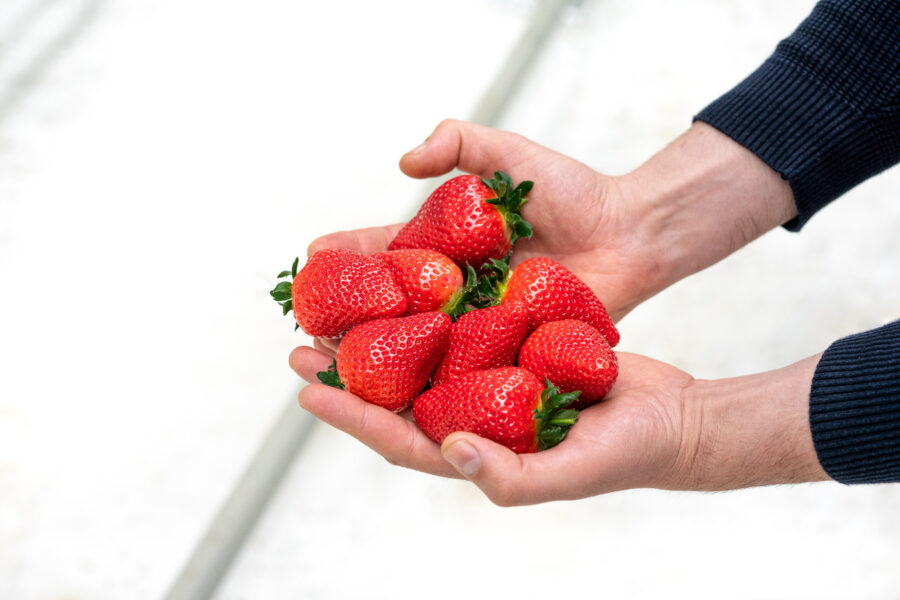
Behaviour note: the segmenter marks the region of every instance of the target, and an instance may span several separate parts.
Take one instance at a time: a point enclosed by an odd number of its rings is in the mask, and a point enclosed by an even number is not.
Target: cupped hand
[[[459,121],[448,120],[441,123],[423,144],[404,155],[400,161],[400,168],[406,175],[417,178],[435,177],[456,169],[489,179],[497,169],[507,172],[515,183],[531,179],[535,185],[523,210],[523,217],[533,225],[534,237],[517,241],[512,258],[512,267],[530,257],[545,256],[560,262],[579,276],[596,292],[614,319],[618,320],[641,301],[658,291],[651,276],[659,259],[651,254],[638,199],[626,199],[617,178],[602,175],[584,164],[515,134]],[[368,254],[385,250],[402,225],[330,233],[309,245],[308,253],[333,247],[349,248]]]
[[[690,412],[702,410],[700,405],[685,401],[685,391],[693,380],[689,374],[660,362],[634,354],[619,353],[620,373],[614,388],[601,403],[582,411],[566,439],[552,449],[532,454],[517,455],[503,446],[470,433],[453,433],[440,445],[429,439],[414,422],[409,410],[399,415],[368,403],[347,392],[311,382],[300,394],[300,404],[321,420],[353,436],[394,464],[441,476],[466,478],[478,486],[492,502],[502,506],[519,505],[566,499],[575,499],[618,490],[639,487],[692,488],[700,437],[694,426],[703,421]],[[305,381],[316,382],[315,372],[326,369],[332,359],[326,354],[303,346],[291,353],[290,365]]]

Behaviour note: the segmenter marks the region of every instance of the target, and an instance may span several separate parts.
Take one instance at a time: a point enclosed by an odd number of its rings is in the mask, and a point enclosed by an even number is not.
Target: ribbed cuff
[[[785,58],[776,54],[736,87],[700,112],[696,117],[721,131],[751,151],[790,183],[799,215],[784,226],[793,231],[799,230],[822,207],[879,170],[882,162],[876,137],[869,129],[864,117],[838,97],[829,93],[817,79]]]
[[[820,463],[828,475],[837,481],[848,484],[857,483],[900,482],[900,319],[880,328],[841,339],[831,345],[819,361],[812,383],[810,399],[810,422],[813,440]]]
[[[748,148],[791,183],[800,216],[785,225],[790,230],[799,230],[816,211],[857,184],[900,161],[900,4],[895,0],[820,0],[791,36],[779,43],[773,55],[745,80],[694,117],[708,123]]]

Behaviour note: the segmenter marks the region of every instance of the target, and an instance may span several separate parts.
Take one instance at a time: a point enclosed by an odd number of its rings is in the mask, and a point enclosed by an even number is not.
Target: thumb
[[[466,122],[448,119],[441,122],[424,143],[404,155],[400,161],[400,168],[406,175],[416,178],[432,177],[444,174],[455,168],[484,177],[491,177],[497,168],[511,173],[519,161],[517,157],[522,155],[516,150],[531,143],[525,138],[513,133],[499,131],[488,127]]]
[[[457,432],[448,436],[442,444],[441,453],[444,459],[449,463],[465,478],[476,484],[490,500],[500,506],[512,506],[530,504],[545,501],[558,493],[558,482],[547,480],[547,469],[534,469],[535,462],[544,462],[538,454],[519,455],[502,445],[471,433]]]

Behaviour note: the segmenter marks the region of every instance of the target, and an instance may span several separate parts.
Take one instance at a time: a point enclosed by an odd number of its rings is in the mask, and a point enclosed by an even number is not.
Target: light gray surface
[[[349,228],[405,216],[421,183],[404,179],[395,166],[401,153],[419,143],[441,117],[468,113],[529,7],[465,2],[437,6],[408,1],[385,7],[362,1],[337,4],[268,0],[252,2],[118,0],[107,2],[91,28],[46,73],[0,129],[0,341],[0,598],[159,598],[164,593],[285,402],[296,395],[300,383],[286,365],[288,351],[303,340],[267,295],[275,277],[314,237],[341,223]],[[489,39],[496,52],[458,48],[461,38]]]
[[[156,598],[162,594],[298,381],[285,365],[288,351],[301,341],[267,296],[273,276],[321,232],[401,220],[418,204],[422,183],[403,179],[394,165],[445,116],[466,116],[531,8],[528,2],[382,3],[242,2],[117,0],[107,3],[88,35],[63,56],[0,131],[0,332],[0,557],[0,598]],[[900,493],[895,485],[849,488],[829,483],[702,495],[637,490],[579,502],[509,510],[493,507],[468,485],[398,469],[338,432],[320,426],[221,588],[219,598],[410,598],[584,596],[614,598],[896,598],[900,583]],[[573,12],[502,124],[608,172],[628,171],[688,126],[692,114],[758,64],[810,9],[811,2],[599,0]],[[622,323],[623,347],[669,361],[703,378],[774,368],[818,351],[835,338],[897,317],[900,179],[894,171],[862,186],[815,218],[800,236],[777,230],[745,251],[644,304]]]

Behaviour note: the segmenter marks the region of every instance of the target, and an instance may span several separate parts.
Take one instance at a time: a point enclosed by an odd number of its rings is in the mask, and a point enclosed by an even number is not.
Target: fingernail
[[[472,477],[478,472],[481,466],[481,459],[476,449],[468,442],[461,440],[450,445],[443,453],[444,458],[465,477]]]
[[[420,153],[424,151],[428,143],[426,139],[426,141],[422,143],[416,147],[406,153],[405,155],[415,155]]]

